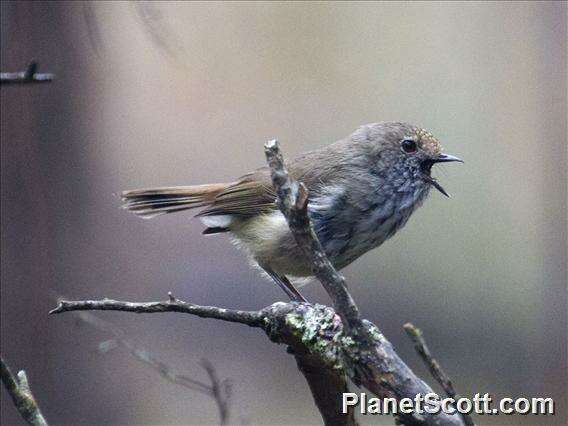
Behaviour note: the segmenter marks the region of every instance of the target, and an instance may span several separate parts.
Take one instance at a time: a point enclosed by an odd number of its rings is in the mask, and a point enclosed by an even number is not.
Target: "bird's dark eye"
[[[416,142],[414,140],[410,139],[404,139],[401,143],[402,150],[407,153],[412,153],[416,152],[417,148]]]

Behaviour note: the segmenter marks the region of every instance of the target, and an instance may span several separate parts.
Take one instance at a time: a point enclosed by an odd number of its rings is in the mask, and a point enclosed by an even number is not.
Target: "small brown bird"
[[[308,212],[316,233],[328,257],[337,269],[343,268],[368,251],[380,245],[403,227],[413,212],[422,204],[432,186],[448,197],[446,192],[430,174],[434,163],[462,161],[456,157],[442,153],[439,142],[427,131],[406,123],[384,122],[363,125],[348,137],[323,148],[306,153],[286,165],[292,178],[305,184],[309,192]],[[287,277],[299,278],[311,276],[311,268],[296,244],[285,219],[277,207],[269,169],[262,167],[232,182],[215,184],[132,190],[122,194],[126,209],[144,218],[196,208],[203,208],[197,215],[207,227],[202,234],[231,233],[238,245],[246,250],[253,261],[275,281],[292,300],[305,300]]]

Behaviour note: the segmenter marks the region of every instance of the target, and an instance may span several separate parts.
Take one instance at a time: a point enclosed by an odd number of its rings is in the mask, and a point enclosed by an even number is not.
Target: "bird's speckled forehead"
[[[362,126],[351,135],[351,140],[358,143],[370,142],[372,147],[380,149],[383,146],[388,146],[399,151],[401,141],[406,138],[414,139],[423,151],[430,156],[437,156],[441,154],[442,149],[438,140],[430,133],[426,130],[410,124],[402,122],[379,122],[377,123],[372,123]]]
[[[416,142],[422,147],[422,149],[434,155],[439,155],[442,150],[441,146],[438,140],[430,133],[424,129],[418,128],[413,128],[414,137],[416,138]]]

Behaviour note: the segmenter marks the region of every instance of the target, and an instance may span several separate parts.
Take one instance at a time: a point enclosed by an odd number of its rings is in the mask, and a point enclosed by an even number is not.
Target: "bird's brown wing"
[[[269,172],[267,168],[263,168],[242,177],[235,183],[217,194],[208,207],[200,212],[197,216],[232,215],[236,215],[244,217],[248,217],[263,213],[267,213],[277,208],[275,203],[276,197],[270,178]]]
[[[276,209],[276,194],[271,183],[270,171],[266,166],[242,177],[235,183],[218,193],[206,208],[196,216],[231,215],[239,215],[245,217],[270,212]],[[349,172],[344,161],[337,158],[337,149],[330,149],[333,145],[322,149],[306,153],[288,163],[287,168],[292,178],[305,184],[308,189],[310,197],[318,193],[322,188]],[[340,141],[334,145],[346,142]]]

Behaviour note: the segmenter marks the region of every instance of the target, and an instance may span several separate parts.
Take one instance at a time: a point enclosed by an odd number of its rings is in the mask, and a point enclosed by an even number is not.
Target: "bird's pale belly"
[[[415,209],[421,205],[428,191],[419,194],[409,193],[399,195],[408,199],[396,199],[390,200],[374,208],[361,212],[347,206],[333,214],[310,211],[311,219],[318,237],[328,256],[337,269],[342,269],[368,251],[379,246],[404,226]],[[253,260],[263,267],[268,266],[278,274],[299,277],[312,276],[311,265],[297,246],[290,232],[284,217],[278,210],[268,214],[233,223],[230,229],[238,245],[247,249]]]

